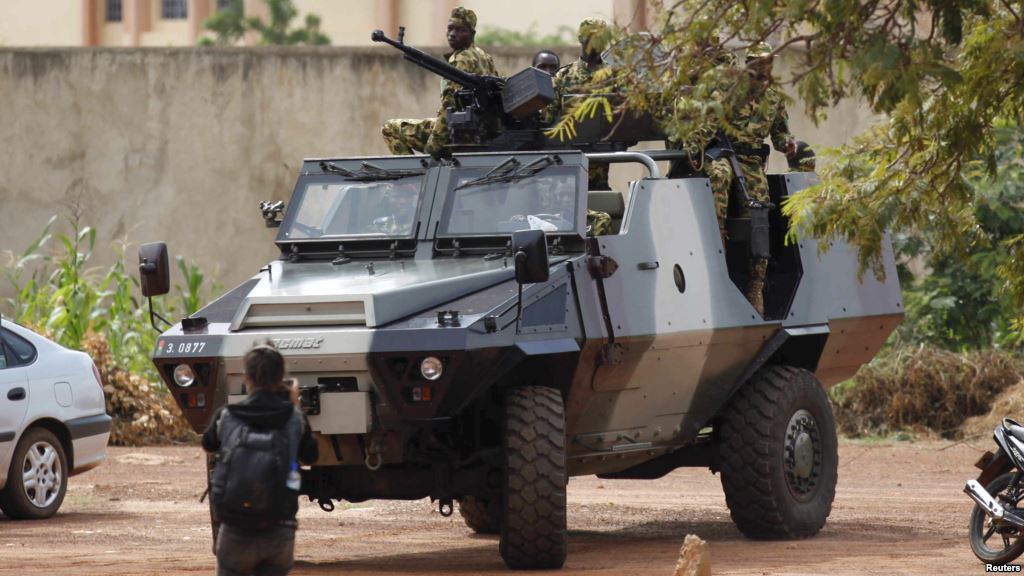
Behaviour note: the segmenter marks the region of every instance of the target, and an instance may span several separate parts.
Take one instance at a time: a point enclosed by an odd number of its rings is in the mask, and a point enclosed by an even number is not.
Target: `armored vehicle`
[[[277,230],[278,260],[161,335],[152,359],[192,427],[201,432],[219,406],[244,398],[242,357],[253,344],[271,340],[283,354],[321,448],[319,461],[302,471],[301,492],[329,512],[337,500],[432,498],[446,515],[457,505],[468,526],[477,532],[500,533],[500,555],[511,568],[556,568],[566,557],[566,486],[571,476],[652,480],[683,466],[706,467],[719,473],[733,520],[751,538],[804,538],[818,533],[830,513],[837,477],[837,438],[825,387],[850,377],[877,352],[903,315],[892,250],[884,248],[885,279],[859,274],[856,250],[837,241],[822,255],[815,239],[785,243],[786,220],[776,207],[770,214],[770,262],[763,318],[742,295],[749,263],[741,235],[723,245],[707,178],[665,178],[657,162],[673,153],[551,151],[455,153],[445,160],[421,156],[311,159],[304,162],[288,207],[264,204],[264,216]],[[593,163],[639,163],[647,174],[620,191],[588,191],[588,168]],[[157,242],[140,248],[143,290],[147,296],[167,292],[167,247]],[[814,175],[795,173],[769,176],[773,204],[813,182]],[[587,207],[611,214],[612,234],[587,236]]]

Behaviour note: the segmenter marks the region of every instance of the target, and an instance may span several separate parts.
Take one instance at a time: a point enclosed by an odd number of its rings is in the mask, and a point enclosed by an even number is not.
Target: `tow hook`
[[[326,512],[330,512],[334,511],[335,507],[331,499],[327,498],[327,499],[320,498],[317,502],[321,509]]]
[[[450,517],[453,513],[453,503],[452,499],[448,498],[449,499],[443,499],[439,501],[439,513],[444,517]]]
[[[371,471],[376,471],[381,468],[383,461],[381,451],[381,433],[372,434],[371,442],[365,451],[364,465]]]

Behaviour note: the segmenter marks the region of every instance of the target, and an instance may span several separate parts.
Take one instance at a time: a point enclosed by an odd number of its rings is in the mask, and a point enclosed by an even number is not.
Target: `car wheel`
[[[828,397],[817,378],[807,370],[786,366],[766,366],[757,372],[737,393],[725,410],[717,433],[721,480],[732,519],[743,534],[753,539],[795,539],[812,537],[823,527],[831,510],[837,479],[837,435]]]
[[[504,452],[504,471],[499,550],[507,566],[513,569],[554,569],[562,567],[567,554],[565,423],[563,398],[558,390],[540,386],[525,386],[508,391],[505,400]]]
[[[62,504],[67,488],[68,467],[64,448],[56,436],[48,430],[41,428],[33,428],[26,431],[16,446],[9,471],[7,485],[0,494],[0,505],[8,516],[15,519],[40,519],[52,517]]]
[[[476,533],[481,534],[500,534],[500,524],[501,504],[500,500],[483,500],[470,496],[459,499],[459,511],[464,520],[466,525]]]

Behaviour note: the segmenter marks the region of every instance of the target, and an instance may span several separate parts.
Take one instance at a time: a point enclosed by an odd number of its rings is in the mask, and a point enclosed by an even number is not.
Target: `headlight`
[[[173,374],[174,381],[178,386],[187,387],[191,386],[195,381],[195,375],[190,365],[186,364],[180,364],[175,367]]]
[[[443,374],[443,364],[440,359],[431,356],[424,359],[421,363],[421,373],[424,378],[431,381],[437,380]]]

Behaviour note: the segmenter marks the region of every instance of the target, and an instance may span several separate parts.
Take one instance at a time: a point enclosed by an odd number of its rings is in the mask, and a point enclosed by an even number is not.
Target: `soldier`
[[[600,19],[590,18],[581,22],[578,31],[578,38],[581,48],[579,59],[557,71],[554,80],[554,100],[543,115],[548,122],[556,122],[565,111],[562,100],[565,95],[584,93],[594,74],[605,66],[601,54],[610,45],[611,31],[606,22]],[[611,217],[606,213],[587,209],[587,225],[588,235],[595,236],[611,233]],[[608,179],[608,164],[590,165],[588,177],[588,190],[610,190]]]
[[[557,54],[549,50],[541,50],[534,55],[531,66],[548,73],[549,75],[554,76],[560,67],[560,60]]]
[[[768,183],[764,172],[767,156],[764,140],[769,137],[774,148],[790,158],[796,154],[796,145],[788,127],[788,118],[782,94],[772,86],[772,48],[764,42],[748,47],[746,59],[746,71],[751,77],[748,91],[733,91],[725,106],[726,131],[731,137],[734,152],[743,173],[748,197],[754,202],[769,203]],[[763,316],[764,312],[764,285],[767,269],[767,259],[753,257],[750,266],[750,277],[746,295],[753,307]],[[728,161],[716,160],[717,165],[712,172],[723,172],[721,164]],[[750,206],[743,206],[740,211],[744,217],[749,215]]]
[[[367,232],[374,233],[381,233],[393,236],[402,236],[410,234],[416,219],[415,211],[418,205],[419,193],[419,187],[414,184],[386,183],[386,188],[382,197],[382,202],[384,215],[374,219]]]
[[[437,118],[419,119],[398,119],[388,120],[382,127],[382,135],[392,154],[412,154],[416,150],[436,155],[448,143],[447,108],[457,108],[455,94],[462,87],[443,79],[441,87],[441,104]],[[499,76],[492,57],[474,44],[477,17],[473,11],[462,7],[458,7],[452,10],[447,27],[447,41],[453,52],[445,55],[447,62],[456,68],[469,73],[492,76]]]

